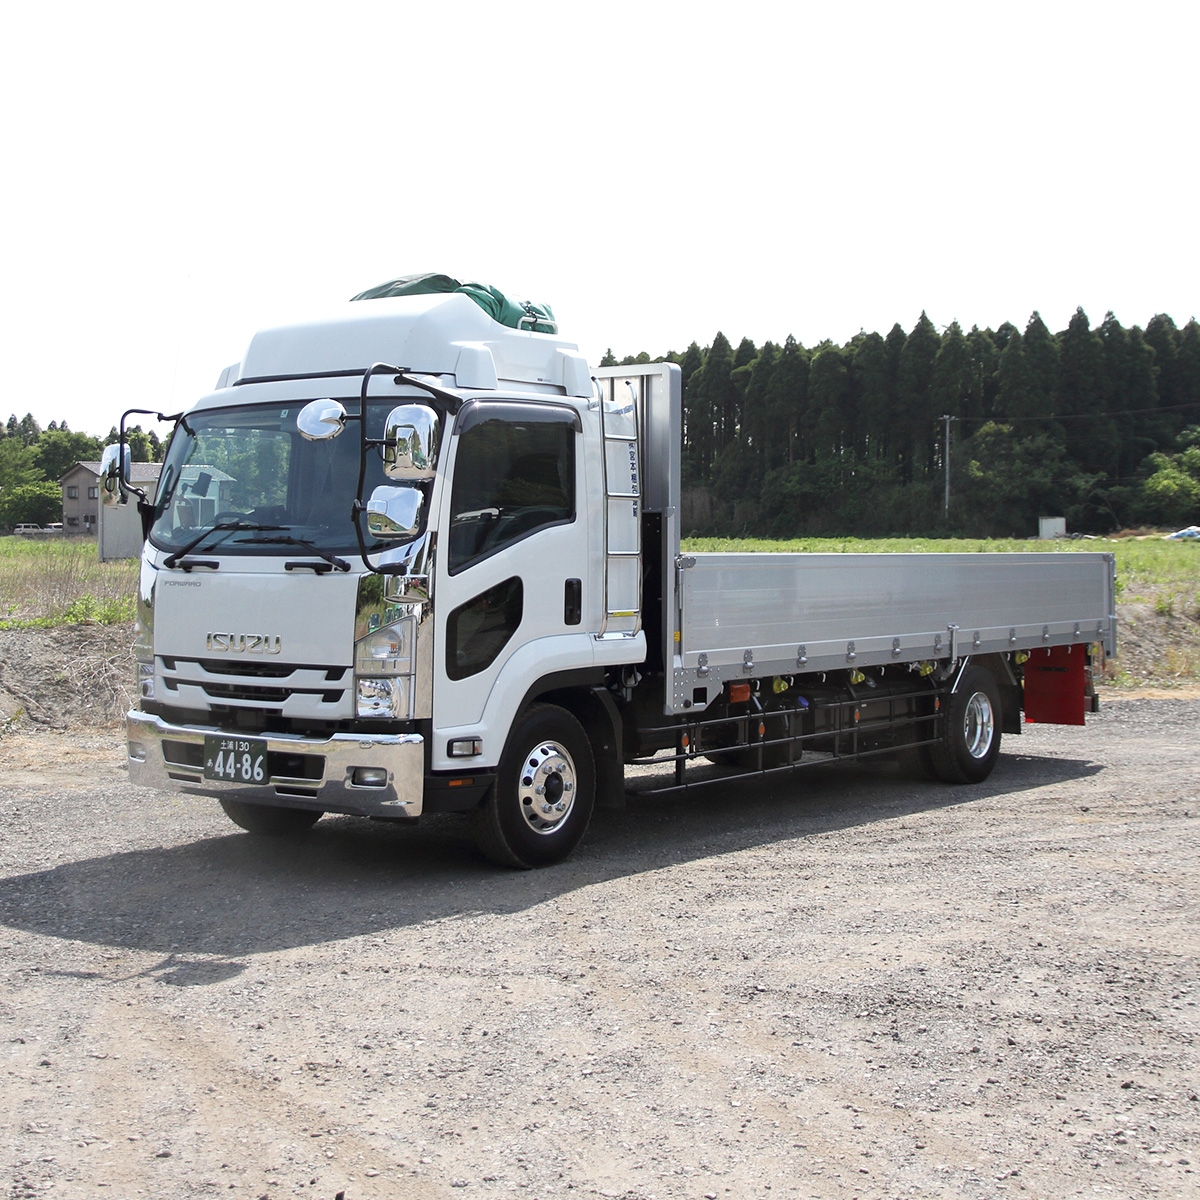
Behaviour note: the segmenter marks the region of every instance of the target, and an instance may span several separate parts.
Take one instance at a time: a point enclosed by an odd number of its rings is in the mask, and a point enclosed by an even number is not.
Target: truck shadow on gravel
[[[736,780],[679,796],[631,798],[625,810],[598,810],[584,842],[569,861],[540,871],[517,872],[495,867],[480,857],[461,818],[439,816],[416,828],[400,828],[353,818],[327,817],[299,841],[260,839],[237,832],[77,861],[0,881],[0,924],[46,936],[167,956],[145,973],[179,985],[214,984],[230,978],[249,966],[242,958],[479,913],[515,914],[578,889],[613,879],[945,808],[969,809],[981,802],[1096,774],[1101,766],[1091,761],[1006,754],[985,784],[960,788],[919,781],[892,765],[817,768],[777,780]],[[139,811],[122,793],[132,823]]]

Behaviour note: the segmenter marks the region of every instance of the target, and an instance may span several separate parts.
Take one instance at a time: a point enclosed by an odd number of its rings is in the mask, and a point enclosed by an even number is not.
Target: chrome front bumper
[[[380,817],[416,818],[423,808],[424,755],[423,736],[416,734],[334,734],[328,741],[287,734],[248,734],[268,743],[268,755],[296,761],[302,755],[308,768],[304,776],[271,773],[266,785],[250,786],[203,778],[204,736],[238,732],[199,725],[172,725],[155,716],[134,710],[127,715],[128,764],[131,782],[142,786],[229,798],[251,803]],[[384,786],[363,786],[352,781],[358,768],[385,768],[388,780]]]

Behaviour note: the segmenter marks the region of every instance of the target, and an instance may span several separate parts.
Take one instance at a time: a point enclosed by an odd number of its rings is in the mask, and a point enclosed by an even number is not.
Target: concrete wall
[[[136,557],[140,554],[143,541],[141,524],[135,497],[131,497],[128,503],[123,505],[103,503],[99,507],[99,557],[101,561]]]

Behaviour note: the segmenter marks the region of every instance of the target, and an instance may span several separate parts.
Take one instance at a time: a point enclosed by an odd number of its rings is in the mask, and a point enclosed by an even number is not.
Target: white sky
[[[1096,324],[1110,307],[1127,326],[1166,310],[1181,324],[1198,312],[1196,112],[1200,7],[1193,3],[757,3],[381,3],[74,3],[8,8],[0,74],[3,234],[0,268],[0,345],[9,392],[0,409],[103,434],[126,406],[176,411],[210,388],[258,327],[313,313],[397,275],[435,269],[553,305],[562,331],[589,354],[662,353],[714,337],[843,341],[862,329],[911,328],[923,307],[937,325],[1023,323],[1035,307],[1058,330],[1080,303]]]

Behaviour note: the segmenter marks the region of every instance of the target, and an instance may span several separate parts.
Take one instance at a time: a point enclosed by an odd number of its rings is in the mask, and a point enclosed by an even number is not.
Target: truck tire
[[[937,778],[952,783],[977,783],[989,777],[999,753],[1001,740],[1001,698],[994,676],[984,668],[968,665],[963,672],[956,691],[948,697],[945,706],[945,734],[941,741],[929,747],[929,763]]]
[[[323,815],[321,811],[252,804],[221,797],[220,804],[229,819],[244,830],[257,835],[274,836],[299,835],[309,830]]]
[[[499,763],[495,782],[478,809],[470,814],[476,843],[481,853],[498,864],[523,869],[547,866],[563,860],[575,849],[587,829],[595,803],[595,767],[591,746],[581,724],[568,712],[556,706],[539,704],[531,706],[518,720],[509,737]]]

